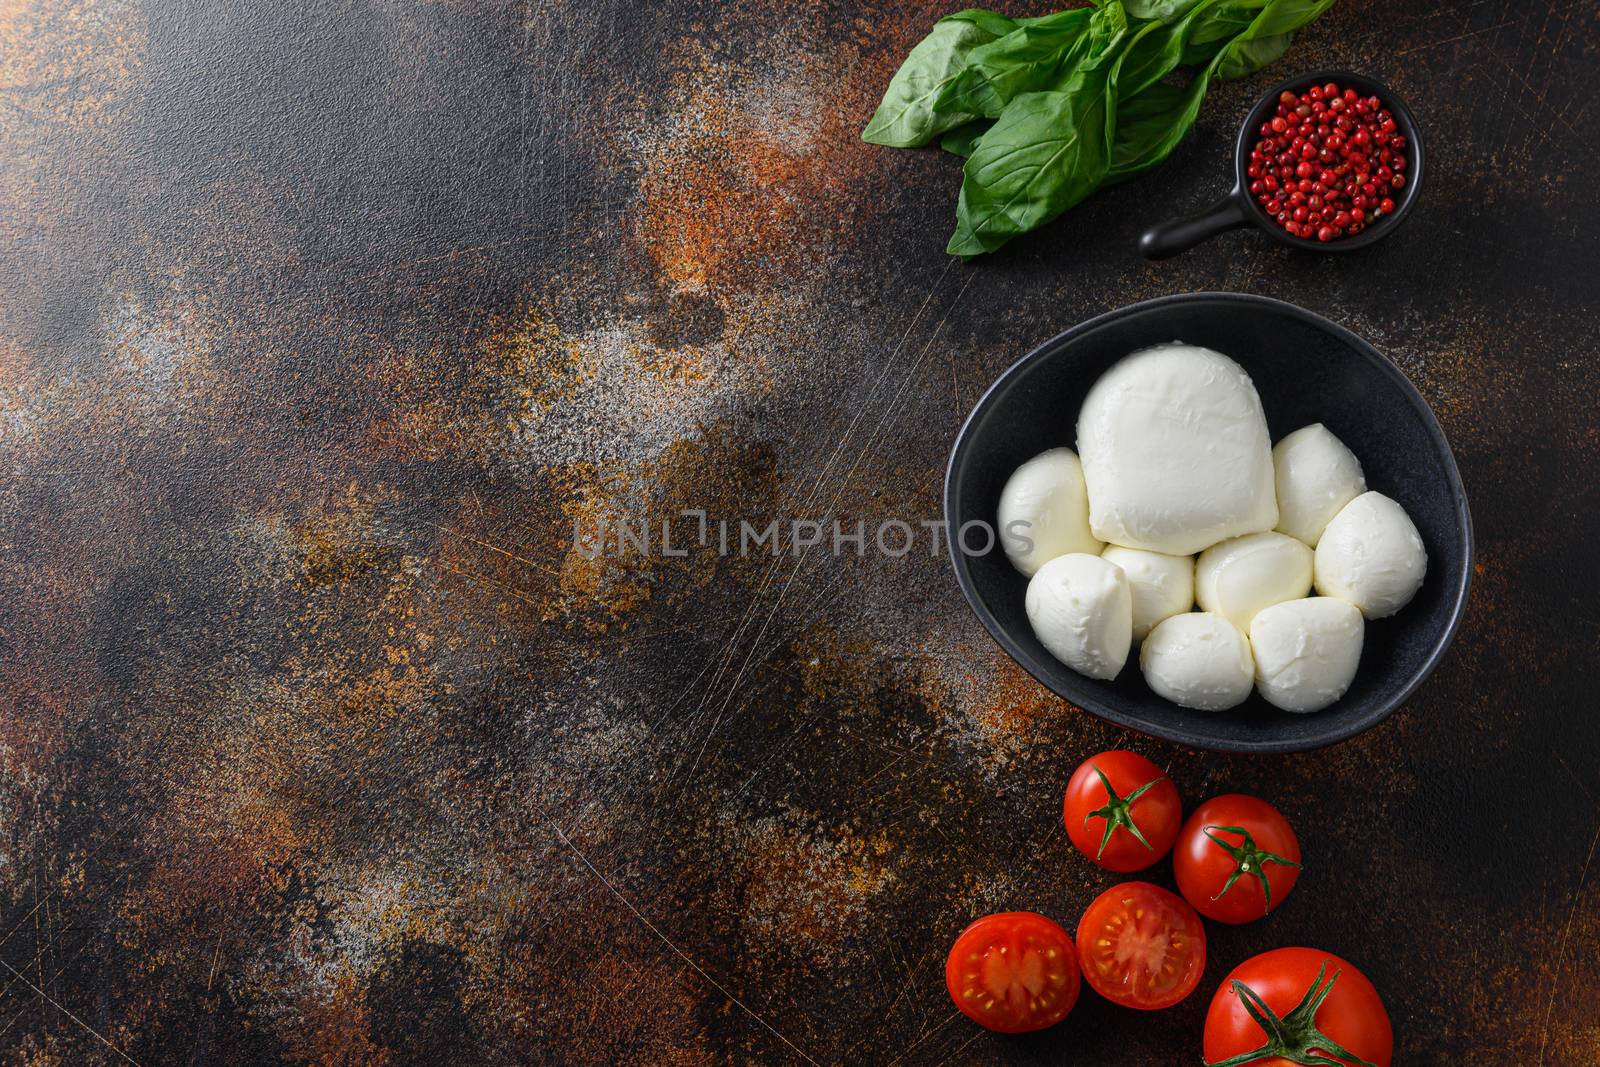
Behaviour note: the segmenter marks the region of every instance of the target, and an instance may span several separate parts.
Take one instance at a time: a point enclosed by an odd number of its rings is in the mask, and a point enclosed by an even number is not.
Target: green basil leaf
[[[934,102],[950,82],[960,74],[973,50],[1014,31],[1017,23],[1003,15],[980,9],[972,9],[947,16],[936,23],[932,31],[912,50],[891,81],[876,112],[861,135],[866,142],[896,147],[916,147],[929,143],[934,137],[975,117],[970,114],[935,112]]]
[[[1155,83],[1137,96],[1121,101],[1117,111],[1110,167],[1106,181],[1110,184],[1131,178],[1164,162],[1193,126],[1212,76],[1212,67],[1207,67],[1198,72],[1188,85],[1176,86],[1166,83]]]
[[[1196,0],[1194,6],[1177,22],[1170,24],[1156,22],[1146,23],[1132,38],[1118,60],[1113,82],[1120,99],[1137,95],[1181,65],[1190,31],[1207,10],[1224,0]]]
[[[1188,85],[1180,87],[1158,82],[1131,96],[1123,96],[1116,112],[1116,125],[1108,182],[1120,182],[1161,164],[1192,128],[1212,78],[1220,80],[1245,76],[1278,59],[1289,45],[1293,30],[1320,16],[1335,0],[1269,0],[1243,30],[1217,50],[1212,59]]]
[[[1201,0],[1123,0],[1126,13],[1131,17],[1139,19],[1155,19],[1165,23],[1170,23],[1187,14]]]
[[[962,157],[969,157],[973,152],[979,140],[994,124],[994,120],[981,117],[945,133],[941,138],[940,145],[942,149]]]
[[[1225,0],[1209,7],[1199,15],[1187,34],[1181,66],[1207,65],[1214,59],[1217,52],[1251,26],[1269,0]]]
[[[1047,223],[1082,200],[1099,186],[1110,165],[1110,142],[1107,115],[1107,68],[1102,65],[1078,73],[1063,89],[1023,94],[1012,101],[967,160],[957,213],[957,227],[946,248],[950,253],[967,257],[997,249],[1014,236]]]
[[[1285,53],[1293,38],[1293,33],[1284,33],[1262,38],[1240,39],[1228,46],[1223,53],[1225,57],[1217,73],[1218,80],[1231,80],[1247,76],[1276,61]]]
[[[1335,0],[1270,0],[1249,26],[1231,41],[1223,51],[1216,75],[1222,81],[1248,76],[1279,58],[1288,47],[1294,31],[1314,20],[1331,7]]]
[[[1264,38],[1292,32],[1314,20],[1332,6],[1335,0],[1271,0],[1262,9],[1250,28],[1250,37],[1255,38]]]
[[[997,117],[1008,102],[1022,93],[1053,88],[1068,75],[1080,56],[1088,48],[1091,21],[1101,13],[1087,8],[1074,8],[1028,22],[1003,37],[975,49],[961,73],[948,84],[933,105],[936,111]]]
[[[1091,24],[1091,32],[1101,46],[1094,51],[1095,57],[1103,57],[1109,54],[1112,49],[1123,43],[1129,28],[1125,6],[1118,0],[1108,0],[1095,11]]]

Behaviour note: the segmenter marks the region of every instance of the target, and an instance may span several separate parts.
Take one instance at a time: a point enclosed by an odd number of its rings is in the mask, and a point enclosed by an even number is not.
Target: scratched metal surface
[[[1262,77],[1219,89],[1173,162],[984,263],[954,266],[942,253],[958,180],[953,160],[863,146],[855,136],[903,52],[947,4],[328,3],[308,5],[11,0],[0,11],[0,1042],[6,1063],[1151,1064],[1197,1061],[1204,1002],[1228,966],[1272,945],[1310,943],[1359,961],[1388,998],[1404,1063],[1600,1063],[1600,720],[1595,717],[1597,474],[1595,6],[1563,0],[1400,5],[1345,0]],[[963,411],[1011,359],[1073,322],[1139,298],[1215,287],[1291,299],[1353,328],[1398,360],[1439,412],[1472,496],[1481,551],[1469,616],[1442,669],[1399,716],[1328,753],[1257,759],[1206,756],[1120,733],[1050,697],[995,650],[937,557],[585,558],[571,530],[602,515],[934,519],[944,458]],[[1021,906],[1071,922],[1107,879],[1071,854],[1058,824],[1059,789],[1077,759],[1125,743],[1166,764],[1192,803],[1217,790],[1261,791],[1292,814],[1309,856],[1297,895],[1267,923],[1213,934],[1204,991],[1171,1012],[1135,1017],[1087,995],[1068,1023],[1042,1036],[1003,1040],[953,1017],[939,970],[950,937],[975,914]],[[1293,69],[1345,64],[1393,81],[1430,133],[1430,186],[1402,236],[1351,261],[1304,258],[1239,234],[1157,267],[1132,253],[1144,224],[1217,194],[1232,128],[1258,87]]]

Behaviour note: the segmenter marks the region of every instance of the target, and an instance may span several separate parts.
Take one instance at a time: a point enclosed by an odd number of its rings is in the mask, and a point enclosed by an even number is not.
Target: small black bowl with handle
[[[1163,259],[1187,250],[1227,230],[1253,226],[1289,247],[1324,253],[1345,253],[1368,247],[1392,233],[1409,213],[1421,189],[1425,160],[1424,147],[1416,121],[1403,100],[1392,90],[1371,78],[1347,71],[1322,70],[1299,74],[1280,83],[1263,94],[1244,121],[1235,144],[1233,164],[1234,187],[1227,195],[1200,213],[1167,221],[1147,230],[1140,239],[1140,252],[1149,259]],[[1250,194],[1247,169],[1262,123],[1271,120],[1282,92],[1287,90],[1296,92],[1329,82],[1357,90],[1363,97],[1377,96],[1392,115],[1398,132],[1406,138],[1408,163],[1405,185],[1389,194],[1395,201],[1395,209],[1353,236],[1342,236],[1326,242],[1292,235],[1283,229]]]
[[[1349,738],[1379,723],[1407,700],[1440,661],[1465,612],[1474,545],[1466,495],[1449,446],[1426,401],[1393,363],[1358,336],[1308,311],[1267,297],[1235,293],[1196,293],[1154,299],[1100,315],[1046,342],[1003,372],[976,405],[954,442],[945,482],[945,517],[951,532],[995,522],[1001,489],[1017,466],[1051,447],[1076,447],[1076,416],[1090,387],[1108,367],[1135,350],[1177,340],[1222,351],[1243,366],[1259,392],[1273,441],[1308,424],[1321,422],[1357,455],[1368,486],[1399,502],[1417,526],[1428,556],[1426,579],[1413,600],[1394,616],[1368,622],[1356,678],[1341,699],[1322,711],[1299,715],[1277,710],[1257,695],[1222,713],[1186,709],[1157,696],[1144,682],[1135,647],[1120,674],[1110,682],[1083,677],[1054,658],[1037,639],[1024,611],[1028,582],[995,544],[978,553],[980,538],[950,538],[950,552],[958,583],[978,619],[1005,651],[1043,685],[1082,709],[1124,727],[1202,749],[1248,752],[1285,752],[1319,748]]]

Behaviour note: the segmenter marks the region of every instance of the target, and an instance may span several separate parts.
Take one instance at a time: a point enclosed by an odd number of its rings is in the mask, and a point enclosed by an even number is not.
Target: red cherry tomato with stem
[[[1202,914],[1218,922],[1238,924],[1260,919],[1283,902],[1295,885],[1301,870],[1301,854],[1297,838],[1285,817],[1270,804],[1251,795],[1227,794],[1208,800],[1195,810],[1180,832],[1173,856],[1175,878],[1184,898]]]
[[[1204,1025],[1203,1050],[1206,1067],[1287,1067],[1292,1064],[1326,1064],[1330,1067],[1390,1067],[1394,1047],[1391,1021],[1373,984],[1355,966],[1332,954],[1305,948],[1281,948],[1247,959],[1226,977],[1212,999]]]
[[[1079,958],[1085,979],[1096,992],[1122,1006],[1144,1010],[1156,1010],[1172,1006],[1190,995],[1200,980],[1206,960],[1206,939],[1203,924],[1194,910],[1178,896],[1147,882],[1127,882],[1109,889],[1088,906],[1077,928]]]
[[[1059,924],[1032,911],[990,914],[971,923],[957,938],[946,960],[946,986],[958,1010],[984,1027],[1002,1033],[1021,1033],[1050,1027],[1063,1019],[1076,1004],[1081,983],[1073,940]]]
[[[1074,845],[1098,867],[1121,873],[1143,870],[1160,860],[1171,848],[1182,823],[1182,805],[1176,788],[1163,771],[1149,760],[1129,751],[1111,750],[1092,757],[1077,768],[1068,783],[1063,804],[1064,825]]]

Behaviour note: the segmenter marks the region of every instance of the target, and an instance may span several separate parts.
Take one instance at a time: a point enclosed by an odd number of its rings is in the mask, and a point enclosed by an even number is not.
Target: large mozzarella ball
[[[998,513],[1002,547],[1013,566],[1025,576],[1033,576],[1046,561],[1073,551],[1097,555],[1104,546],[1090,531],[1086,490],[1078,455],[1064,447],[1048,450],[1022,464],[1010,477],[1001,492]]]
[[[1257,612],[1273,604],[1306,596],[1313,582],[1313,553],[1304,543],[1284,533],[1263,532],[1232,539],[1211,547],[1199,556],[1196,566],[1196,596],[1201,609],[1222,615],[1241,629],[1246,629]]]
[[[1339,439],[1318,422],[1297,430],[1283,438],[1272,450],[1279,517],[1276,529],[1315,547],[1327,524],[1343,507],[1366,489],[1362,468],[1357,458]]]
[[[1173,616],[1156,625],[1141,645],[1140,664],[1148,686],[1159,695],[1183,707],[1211,711],[1230,709],[1248,699],[1254,680],[1253,658],[1246,635],[1224,617],[1213,613],[1195,612]]]
[[[1364,620],[1359,610],[1347,601],[1328,597],[1314,597],[1283,602],[1261,610],[1252,621],[1249,632],[1255,660],[1255,684],[1268,703],[1290,712],[1315,712],[1335,702],[1348,690],[1357,670],[1364,639]]]
[[[1102,541],[1174,555],[1188,555],[1226,538],[1274,528],[1278,520],[1270,440],[1259,397],[1247,373],[1230,358],[1208,349],[1174,342],[1135,352],[1111,367],[1094,383],[1079,412],[1077,441],[1088,492],[1091,530]]]
[[[1105,548],[1101,557],[1123,569],[1129,583],[1132,601],[1132,637],[1142,641],[1156,624],[1173,615],[1188,611],[1194,604],[1194,561],[1192,557],[1171,555],[1113,545]]]
[[[1416,527],[1399,503],[1380,493],[1371,490],[1353,499],[1328,523],[1315,552],[1315,587],[1320,594],[1344,599],[1355,605],[1368,620],[1391,616],[1407,604],[1421,586],[1428,566],[1425,548]]]
[[[1132,606],[1128,580],[1121,569],[1096,555],[1070,553],[1046,562],[1030,580],[1025,597],[1025,611],[1036,636],[1048,651],[1067,666],[1091,678],[1113,679],[1125,664],[1132,637]]]

